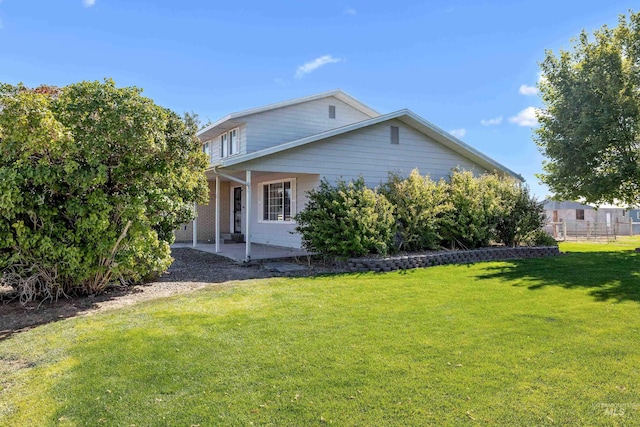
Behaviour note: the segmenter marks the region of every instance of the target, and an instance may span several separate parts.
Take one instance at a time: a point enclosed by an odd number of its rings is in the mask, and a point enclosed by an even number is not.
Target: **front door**
[[[234,187],[233,190],[233,233],[242,233],[242,187]]]

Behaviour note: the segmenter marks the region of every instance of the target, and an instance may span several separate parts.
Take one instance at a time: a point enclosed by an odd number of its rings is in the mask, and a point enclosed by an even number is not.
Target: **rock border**
[[[542,247],[505,247],[485,248],[469,250],[433,252],[426,254],[379,258],[352,258],[347,261],[347,268],[349,272],[384,272],[451,264],[465,264],[489,261],[497,261],[528,258],[537,258],[562,255],[557,246],[544,246]]]

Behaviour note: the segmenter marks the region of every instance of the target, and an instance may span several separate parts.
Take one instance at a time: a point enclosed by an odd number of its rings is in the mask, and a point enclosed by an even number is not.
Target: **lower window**
[[[266,183],[262,184],[262,221],[279,222],[289,222],[293,221],[294,210],[292,206],[295,199],[295,180],[288,180]]]

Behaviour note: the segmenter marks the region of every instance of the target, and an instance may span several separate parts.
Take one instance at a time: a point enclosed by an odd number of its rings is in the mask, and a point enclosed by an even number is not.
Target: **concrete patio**
[[[302,249],[298,249],[253,243],[251,245],[251,261],[260,261],[287,258],[308,256],[312,254]],[[229,258],[237,262],[243,262],[245,259],[246,243],[239,243],[227,244],[221,243],[217,254],[215,251],[215,244],[205,244],[199,243],[194,246],[190,243],[174,243],[170,248],[190,248],[201,251],[212,253]]]

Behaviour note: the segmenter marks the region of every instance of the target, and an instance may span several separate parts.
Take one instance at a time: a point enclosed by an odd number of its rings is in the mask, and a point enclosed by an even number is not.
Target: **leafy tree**
[[[535,139],[541,151],[549,159],[544,164],[544,173],[538,177],[561,199],[576,200],[582,198],[589,203],[613,202],[618,201],[633,205],[640,204],[640,14],[631,12],[629,17],[621,15],[617,28],[602,27],[591,38],[584,30],[574,42],[570,51],[561,50],[557,56],[548,50],[541,65],[542,73],[540,88],[545,108],[539,115],[540,126],[536,131]]]
[[[399,249],[412,251],[438,248],[442,239],[440,235],[443,219],[453,207],[451,203],[447,201],[448,191],[448,183],[443,180],[436,182],[430,179],[428,175],[423,177],[415,168],[408,177],[404,179],[395,174],[390,174],[387,182],[381,187],[380,191],[395,206],[395,215],[398,227],[398,245]]]
[[[386,254],[392,246],[392,242],[395,230],[394,226],[393,207],[384,196],[366,187],[364,180],[361,176],[358,180],[347,182],[340,180],[334,187],[324,178],[318,188],[308,192],[308,201],[306,207],[296,215],[296,231],[301,234],[304,247],[315,252],[343,257],[362,256],[370,253],[377,254]]]
[[[116,281],[126,283],[138,281],[146,276],[163,271],[171,262],[169,246],[173,238],[172,229],[192,218],[194,202],[203,202],[206,197],[205,159],[195,134],[196,122],[185,119],[143,97],[139,88],[117,88],[112,80],[102,82],[83,82],[58,89],[48,86],[32,89],[21,86],[0,85],[0,265],[5,283],[15,287],[23,302],[38,298],[54,298],[63,293],[98,293]]]

